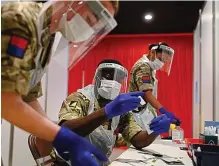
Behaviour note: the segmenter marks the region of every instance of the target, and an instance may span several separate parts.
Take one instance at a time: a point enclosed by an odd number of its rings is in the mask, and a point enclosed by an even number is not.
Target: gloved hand
[[[95,158],[91,156],[93,155],[98,159],[105,162],[108,161],[107,157],[100,153],[100,151],[92,145],[85,139],[74,133],[69,129],[66,127],[62,126],[57,135],[54,141],[53,140],[53,145],[60,156],[67,161],[70,160],[72,166],[83,166],[81,165],[99,166],[98,162],[95,159]]]
[[[153,131],[156,136],[157,134],[157,136],[161,134],[169,131],[170,126],[171,122],[170,118],[166,117],[168,116],[164,114],[161,115],[153,119],[150,125],[150,130],[152,130]]]
[[[181,120],[178,118],[174,116],[175,115],[169,112],[163,107],[159,109],[160,113],[167,115],[167,117],[171,119],[171,123],[176,124],[177,122],[178,121],[181,125]]]
[[[144,92],[129,92],[131,93],[121,94],[115,98],[112,102],[108,103],[105,107],[105,112],[109,120],[116,116],[124,114],[138,107],[138,104],[139,106],[141,100],[140,99],[138,96],[143,96],[144,94]]]

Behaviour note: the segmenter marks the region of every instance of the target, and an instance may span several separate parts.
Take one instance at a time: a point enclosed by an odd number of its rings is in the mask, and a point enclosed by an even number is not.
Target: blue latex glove
[[[175,117],[175,115],[169,112],[163,107],[159,109],[160,113],[167,115],[167,117],[171,119],[171,123],[177,124],[175,123],[179,122],[181,125],[181,120],[179,118]]]
[[[69,129],[66,127],[62,126],[57,135],[54,141],[53,140],[53,145],[60,156],[67,161],[71,160],[71,165],[74,166],[80,166],[84,165],[95,166],[99,166],[99,164],[92,155],[93,155],[98,159],[105,162],[108,161],[107,157],[100,153],[100,151],[92,145],[85,139],[74,133]]]
[[[170,118],[167,117],[167,115],[163,114],[153,119],[150,125],[150,129],[154,132],[155,135],[159,135],[163,133],[168,132],[170,127],[171,122]]]
[[[138,107],[138,104],[139,106],[141,100],[140,99],[138,96],[143,96],[144,94],[144,92],[129,92],[131,93],[121,94],[115,98],[112,102],[108,103],[105,107],[105,112],[109,120],[116,116],[124,114]]]

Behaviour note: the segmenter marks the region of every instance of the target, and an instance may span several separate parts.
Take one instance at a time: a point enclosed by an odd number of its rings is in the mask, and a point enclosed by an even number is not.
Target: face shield
[[[171,68],[171,67],[174,55],[174,50],[170,47],[163,45],[158,45],[160,46],[156,46],[151,49],[153,49],[157,50],[157,49],[159,50],[157,54],[156,52],[156,58],[154,62],[157,66],[160,66],[159,70],[166,72],[169,76]]]
[[[111,63],[102,63],[104,64],[100,64],[96,71],[94,79],[94,83],[96,91],[97,94],[96,95],[98,99],[100,95],[103,99],[113,100],[121,93],[126,93],[127,89],[127,77],[128,73],[126,69],[122,66],[117,64]]]
[[[55,32],[61,32],[64,38],[71,42],[64,47],[68,47],[69,51],[69,61],[68,66],[70,70],[81,58],[82,58],[104,37],[112,30],[116,27],[117,23],[113,17],[109,12],[100,2],[96,0],[97,1],[50,1],[45,3],[41,11],[38,19],[39,27],[38,35],[42,41],[42,37],[46,32],[50,31],[51,34]],[[63,49],[57,50],[58,54],[63,56],[62,50],[66,48],[63,47]]]

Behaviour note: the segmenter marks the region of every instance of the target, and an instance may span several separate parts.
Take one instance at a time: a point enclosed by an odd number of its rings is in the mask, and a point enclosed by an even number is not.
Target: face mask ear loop
[[[74,2],[75,1],[71,2],[70,6],[68,3],[68,9],[64,14],[63,12],[62,17],[67,14],[67,13],[72,11],[75,15],[77,13],[72,9],[71,5],[72,6]],[[55,24],[57,21],[58,20],[55,20]]]
[[[153,51],[155,51],[154,60],[152,62],[156,60],[157,56],[156,55],[156,50]]]
[[[75,1],[71,2],[70,6],[68,3],[68,9],[67,13],[72,11],[75,15],[77,13],[73,10],[72,6],[74,2]]]

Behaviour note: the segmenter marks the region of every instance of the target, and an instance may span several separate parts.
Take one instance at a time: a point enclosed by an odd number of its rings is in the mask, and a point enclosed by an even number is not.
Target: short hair
[[[154,46],[158,46],[158,49],[157,47],[156,52],[161,52],[162,50],[160,48],[161,45],[164,45],[169,47],[169,45],[163,42],[160,42],[156,44],[150,44],[149,46],[149,50],[151,50]]]
[[[104,59],[106,60],[102,60],[98,65],[99,67],[100,64],[107,63],[112,63],[120,65],[124,67],[119,61],[112,59]]]

